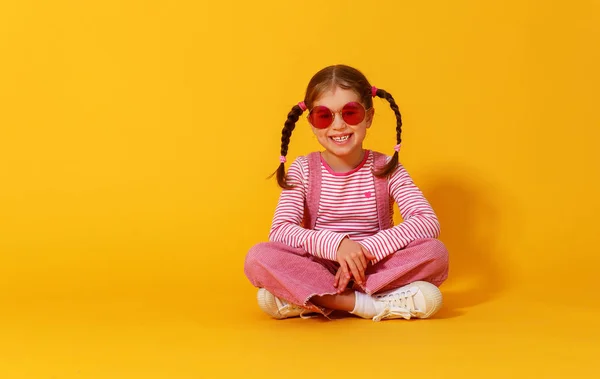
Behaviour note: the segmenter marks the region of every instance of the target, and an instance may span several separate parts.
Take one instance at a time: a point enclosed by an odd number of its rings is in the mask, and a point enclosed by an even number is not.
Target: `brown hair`
[[[357,69],[344,65],[333,65],[325,68],[316,73],[310,81],[307,87],[304,102],[307,108],[311,109],[315,101],[326,91],[336,87],[352,90],[357,93],[366,109],[373,108],[372,93],[372,87],[365,76]],[[281,156],[286,157],[291,135],[299,118],[303,112],[299,105],[294,105],[289,113],[282,129],[281,146]],[[402,124],[401,115],[398,107],[391,94],[382,89],[378,89],[376,95],[387,100],[395,114],[397,122],[396,131],[397,144],[401,144],[401,130]],[[395,152],[390,161],[384,166],[376,170],[374,174],[379,177],[385,177],[391,174],[396,169],[398,162],[398,152]],[[273,174],[277,174],[277,181],[280,187],[287,189],[291,188],[287,181],[284,163],[281,163],[278,168]]]

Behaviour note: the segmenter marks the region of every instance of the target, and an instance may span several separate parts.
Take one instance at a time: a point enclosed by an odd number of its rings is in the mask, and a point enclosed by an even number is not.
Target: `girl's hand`
[[[341,267],[342,266],[340,266],[335,276],[334,283],[334,287],[338,288],[337,289],[338,294],[343,292],[346,288],[350,280],[350,279],[343,275],[343,271]]]
[[[346,237],[340,244],[337,253],[337,260],[340,265],[334,281],[334,286],[338,288],[338,292],[343,291],[352,276],[361,285],[365,280],[365,271],[369,260],[374,258],[362,245]]]
[[[338,288],[337,292],[339,293],[344,290],[347,285],[349,280],[344,277],[344,281],[340,281],[342,274],[342,270],[341,266],[340,266],[337,271],[334,280],[334,284],[333,282],[334,287]],[[345,285],[342,284],[346,283],[345,284]]]

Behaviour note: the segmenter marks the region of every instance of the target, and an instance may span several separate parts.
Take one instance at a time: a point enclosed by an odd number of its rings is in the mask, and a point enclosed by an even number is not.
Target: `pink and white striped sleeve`
[[[376,257],[374,264],[389,255],[405,247],[414,240],[425,238],[438,238],[440,233],[440,225],[437,217],[431,206],[403,166],[399,164],[397,169],[389,180],[389,189],[390,193],[398,205],[403,222],[389,229],[380,231],[374,235],[363,239],[360,243]]]
[[[300,157],[291,164],[287,174],[288,182],[295,187],[291,189],[286,189],[282,190],[276,209],[269,236],[269,241],[280,242],[296,248],[303,248],[309,253],[316,256],[332,260],[336,260],[336,255],[339,245],[347,235],[326,230],[314,230],[306,229],[301,226],[304,214],[304,205],[306,194],[306,188],[308,179],[308,162],[306,157]]]

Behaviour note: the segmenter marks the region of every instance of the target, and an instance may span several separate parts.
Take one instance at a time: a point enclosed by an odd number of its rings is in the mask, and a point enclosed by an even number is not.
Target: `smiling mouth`
[[[347,134],[349,135],[346,135],[338,137],[330,137],[334,142],[338,142],[339,143],[347,141],[350,138],[351,134]]]

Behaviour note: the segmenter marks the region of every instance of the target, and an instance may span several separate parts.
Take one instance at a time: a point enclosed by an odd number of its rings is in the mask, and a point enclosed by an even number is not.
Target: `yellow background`
[[[240,2],[168,1],[3,1],[0,10],[0,378],[101,378],[350,377],[599,377],[600,307],[597,289],[598,257],[599,169],[600,1],[514,1],[310,1]],[[278,165],[280,130],[291,106],[302,99],[307,82],[320,68],[339,62],[360,68],[373,84],[394,94],[404,118],[402,161],[437,211],[451,259],[451,278],[442,287],[447,304],[434,320],[374,322],[356,319],[271,321],[256,306],[255,291],[243,275],[244,254],[252,245],[266,239],[279,191],[274,180],[264,180]],[[375,101],[376,118],[365,145],[391,154],[394,143],[394,115],[382,100]],[[289,159],[320,148],[303,119],[292,137]]]

